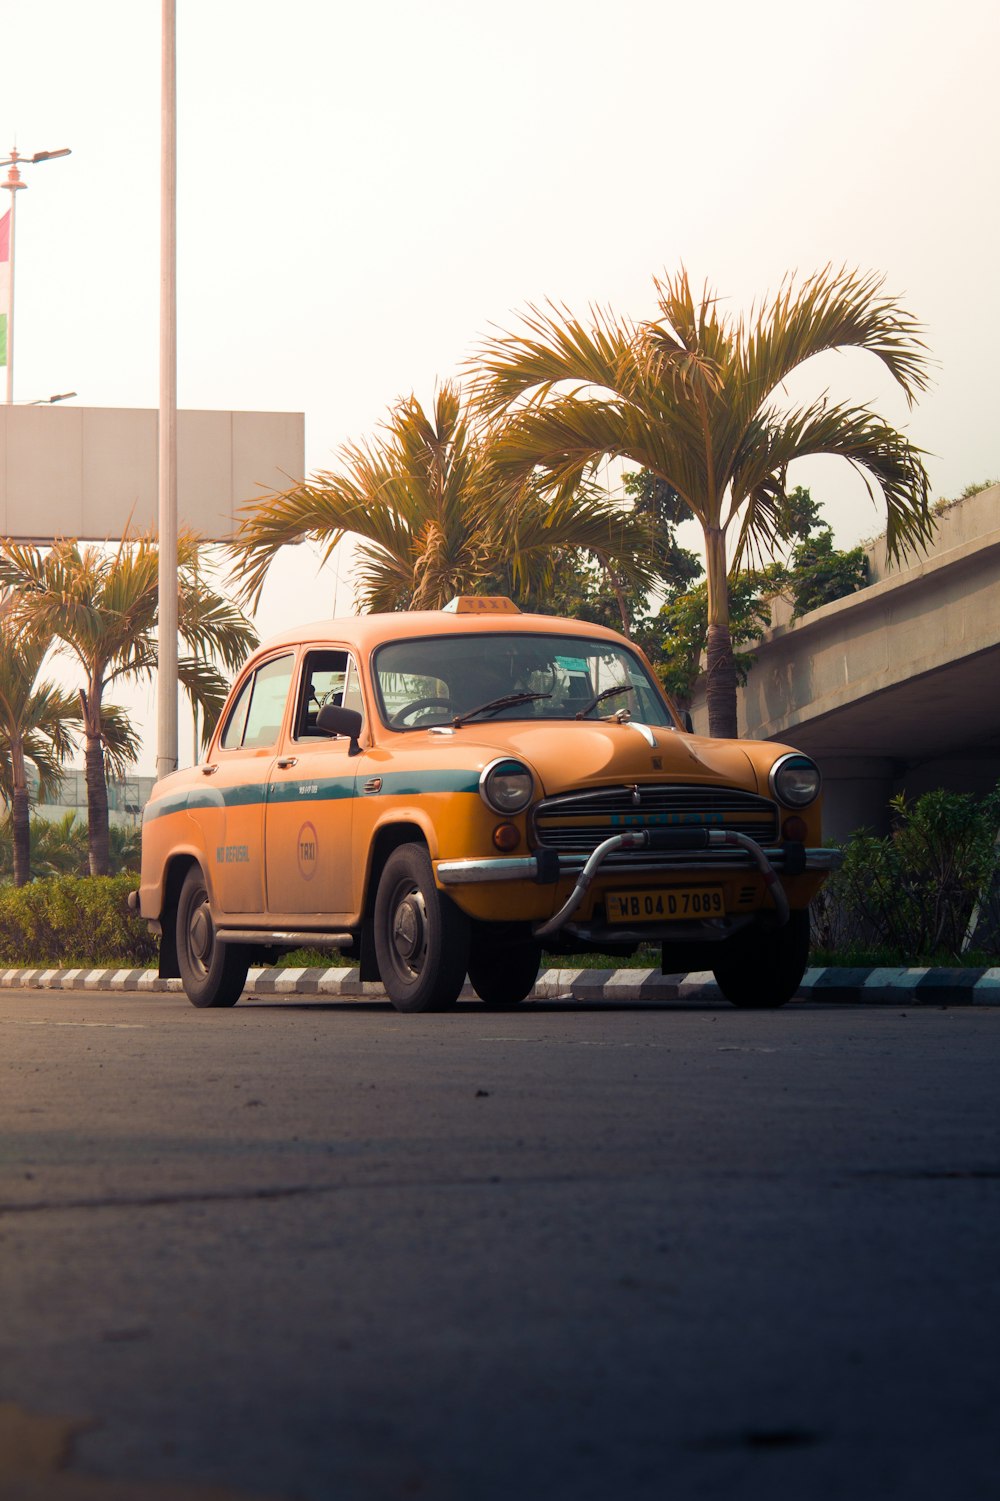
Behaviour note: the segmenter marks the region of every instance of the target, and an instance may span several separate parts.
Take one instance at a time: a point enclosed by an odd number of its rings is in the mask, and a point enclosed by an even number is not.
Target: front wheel
[[[516,1006],[529,995],[536,981],[541,961],[541,946],[530,937],[512,936],[501,927],[494,933],[487,927],[474,936],[469,961],[469,979],[478,996],[489,1010]]]
[[[196,866],[188,871],[182,886],[177,908],[176,937],[177,956],[184,991],[193,1005],[199,1008],[218,1008],[234,1006],[243,992],[249,967],[245,948],[220,943],[216,937],[205,879],[200,869]]]
[[[716,981],[726,998],[737,1007],[751,1009],[773,1009],[783,1005],[792,998],[798,989],[807,966],[810,936],[809,912],[805,910],[792,910],[787,924],[779,927],[750,926],[726,944],[724,956],[715,965],[713,971]]]
[[[387,859],[377,889],[374,913],[375,952],[381,980],[394,1007],[401,1012],[442,1011],[454,1005],[464,982],[469,954],[469,919],[435,886],[429,854],[421,844],[407,844],[397,847]]]

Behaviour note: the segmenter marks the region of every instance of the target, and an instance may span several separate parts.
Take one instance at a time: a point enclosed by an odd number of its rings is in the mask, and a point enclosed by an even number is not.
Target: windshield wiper
[[[545,693],[521,691],[497,698],[455,717],[451,722],[453,727],[458,727],[479,715],[494,714],[506,707],[538,700],[552,698],[552,693]]]
[[[606,689],[597,695],[583,708],[576,713],[575,718],[579,720],[584,718],[601,703],[613,696],[634,692],[632,685],[621,685]]]

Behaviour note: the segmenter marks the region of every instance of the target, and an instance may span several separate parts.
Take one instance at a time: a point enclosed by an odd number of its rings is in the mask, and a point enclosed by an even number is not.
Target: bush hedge
[[[996,963],[1000,947],[1000,786],[984,799],[937,789],[909,802],[901,796],[892,802],[896,828],[884,839],[861,829],[844,844],[844,867],[827,881],[813,907],[813,964],[955,965]],[[21,888],[0,881],[0,967],[145,967],[157,965],[158,942],[149,932],[145,921],[129,910],[126,897],[136,883],[135,873],[104,877],[55,876],[33,881]],[[295,964],[354,964],[352,956],[297,952],[284,962]],[[560,968],[601,963],[617,968],[627,961],[587,957],[553,960]],[[650,967],[657,963],[657,952],[648,949],[631,962]]]
[[[937,788],[909,802],[903,794],[891,800],[894,830],[883,838],[861,829],[845,841],[843,867],[828,879],[813,906],[813,962],[835,964],[943,965],[995,963],[1000,939],[1000,785],[984,798]]]
[[[79,965],[129,967],[147,967],[157,962],[158,942],[149,932],[145,920],[129,910],[126,896],[137,885],[134,873],[107,877],[58,876],[33,881],[20,888],[8,883],[0,884],[0,964],[6,967],[73,967]]]

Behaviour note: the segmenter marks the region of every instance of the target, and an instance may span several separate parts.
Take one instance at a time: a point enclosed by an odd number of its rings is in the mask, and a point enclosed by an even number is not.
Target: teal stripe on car
[[[479,772],[460,769],[381,773],[382,787],[377,794],[363,794],[357,776],[310,778],[307,773],[292,779],[269,783],[249,783],[233,787],[215,787],[182,793],[171,793],[147,804],[142,817],[148,821],[178,812],[215,807],[250,806],[268,801],[276,804],[315,803],[355,797],[417,796],[432,793],[474,793],[478,791]],[[364,772],[362,781],[372,774],[370,768]]]

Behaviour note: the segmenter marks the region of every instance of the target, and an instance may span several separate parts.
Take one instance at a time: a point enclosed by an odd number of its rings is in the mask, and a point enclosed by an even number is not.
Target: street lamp
[[[0,308],[0,319],[4,320],[3,335],[3,362],[7,366],[6,401],[9,405],[13,400],[14,334],[14,263],[16,192],[29,186],[21,178],[18,163],[33,164],[71,154],[69,148],[38,152],[28,159],[24,157],[13,147],[8,158],[0,160],[0,167],[5,166],[9,168],[5,181],[0,185],[10,191],[11,203],[8,213],[0,219]],[[6,271],[6,299],[2,295],[2,280]]]

